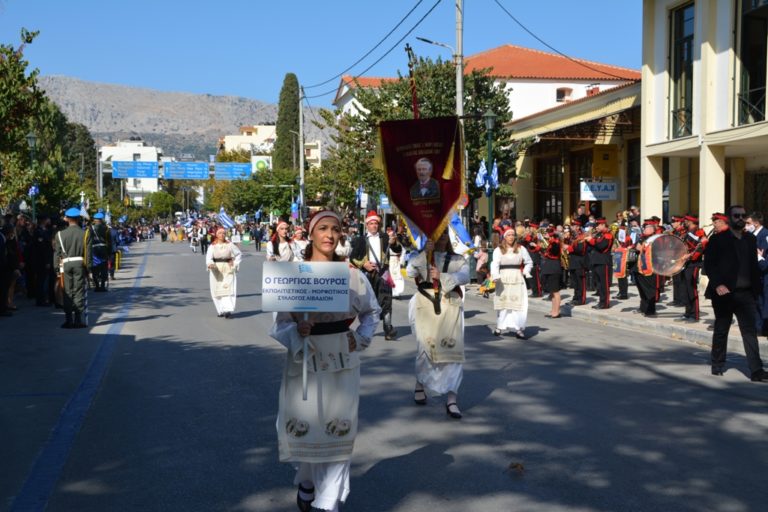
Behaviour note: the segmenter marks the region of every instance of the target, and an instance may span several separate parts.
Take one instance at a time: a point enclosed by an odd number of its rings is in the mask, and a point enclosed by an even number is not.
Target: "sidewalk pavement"
[[[613,298],[618,294],[616,283],[610,290],[611,302],[611,309],[591,309],[597,302],[597,298],[592,292],[588,292],[587,304],[580,306],[568,306],[573,294],[573,289],[561,289],[561,311],[562,319],[545,319],[546,322],[555,322],[568,321],[567,316],[603,325],[627,329],[711,347],[713,331],[707,328],[713,325],[715,316],[710,302],[700,292],[700,321],[693,323],[674,321],[683,315],[685,308],[666,306],[671,300],[672,288],[669,284],[657,304],[657,318],[647,318],[639,313],[639,297],[636,286],[630,284],[627,300],[617,300]],[[728,350],[744,355],[742,339],[735,317],[729,333]],[[529,310],[548,314],[551,308],[551,302],[542,298],[529,298]],[[485,299],[477,294],[478,286],[474,284],[467,289],[467,298],[488,302],[488,308],[492,308],[492,298]],[[768,359],[768,340],[764,337],[758,336],[760,352],[764,359]]]

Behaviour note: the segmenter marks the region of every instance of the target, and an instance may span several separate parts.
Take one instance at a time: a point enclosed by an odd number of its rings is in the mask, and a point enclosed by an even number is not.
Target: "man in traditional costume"
[[[385,339],[390,340],[395,338],[397,334],[396,330],[392,325],[392,280],[389,267],[390,253],[402,254],[402,247],[393,232],[388,238],[379,232],[381,219],[375,211],[370,211],[366,216],[366,233],[353,240],[350,261],[355,267],[364,271],[376,293],[381,309],[381,317],[384,329]]]
[[[497,321],[494,335],[498,336],[507,331],[512,330],[519,339],[523,339],[527,321],[528,303],[528,294],[525,280],[530,277],[533,262],[526,248],[517,242],[513,228],[508,228],[505,232],[499,247],[494,249],[491,266],[491,278],[495,283],[494,308],[497,315]]]
[[[380,313],[376,297],[366,277],[357,268],[350,268],[349,291],[349,311],[333,313],[309,313],[306,320],[297,314],[281,312],[277,314],[270,335],[288,349],[287,357],[280,390],[277,426],[280,460],[294,464],[298,470],[293,483],[299,486],[297,501],[300,510],[306,512],[311,509],[337,511],[339,503],[345,501],[349,491],[350,461],[358,428],[358,411],[360,384],[360,352],[370,344]],[[341,235],[341,222],[337,213],[322,209],[312,217],[309,227],[310,240],[306,261],[344,261],[334,252]],[[302,384],[303,338],[309,336],[308,399],[304,402]],[[357,319],[359,323],[355,331],[350,330],[350,326]]]
[[[464,313],[461,286],[469,283],[469,267],[465,257],[453,253],[447,231],[434,244],[434,264],[429,264],[426,254],[432,250],[432,243],[428,241],[426,250],[411,258],[408,263],[406,274],[415,279],[418,287],[409,304],[409,322],[418,343],[418,348],[415,366],[416,382],[414,400],[419,406],[427,403],[427,395],[436,396],[446,394],[446,412],[451,418],[460,419],[462,415],[457,404],[457,393],[463,377],[464,349]]]
[[[219,317],[230,318],[236,307],[237,285],[237,274],[242,256],[240,249],[233,243],[225,238],[225,230],[222,226],[215,230],[215,238],[206,255],[206,266],[209,272],[209,281],[211,294],[217,313]]]

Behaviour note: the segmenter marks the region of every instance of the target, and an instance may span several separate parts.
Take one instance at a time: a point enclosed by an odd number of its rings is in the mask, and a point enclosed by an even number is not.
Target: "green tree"
[[[149,194],[145,199],[147,204],[152,206],[149,209],[151,217],[165,217],[172,216],[173,214],[176,203],[175,197],[166,191],[162,190]]]
[[[295,147],[296,143],[302,146],[301,141],[294,141],[294,132],[299,132],[299,87],[298,80],[295,74],[287,73],[279,96],[278,115],[276,126],[276,139],[273,151],[273,169],[293,169],[294,156],[299,149]]]
[[[323,164],[322,174],[330,179],[317,181],[316,186],[326,188],[317,192],[334,196],[336,204],[341,206],[353,203],[357,187],[362,184],[368,193],[378,193],[386,191],[382,172],[373,167],[377,124],[382,121],[413,118],[409,77],[398,74],[398,80],[383,83],[378,89],[356,87],[356,96],[364,110],[355,115],[323,110],[321,127],[332,127],[336,134],[331,138],[335,142]],[[511,195],[510,179],[515,175],[516,147],[510,146],[510,132],[505,126],[512,118],[506,93],[494,84],[490,69],[473,71],[464,75],[464,109],[466,118],[464,122],[465,146],[468,156],[468,177],[471,192],[476,196],[481,193],[471,181],[479,166],[480,160],[487,157],[487,134],[482,116],[489,109],[497,115],[493,137],[493,157],[498,161],[501,185],[499,195]],[[420,117],[425,118],[455,115],[455,69],[453,63],[419,57],[414,68]]]

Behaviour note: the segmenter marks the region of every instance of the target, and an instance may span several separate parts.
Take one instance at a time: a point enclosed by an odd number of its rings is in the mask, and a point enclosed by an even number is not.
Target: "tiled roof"
[[[490,75],[503,78],[549,79],[562,80],[597,80],[606,81],[615,80],[620,81],[641,79],[641,74],[639,70],[603,64],[580,59],[571,59],[552,53],[511,45],[504,45],[465,58],[466,72],[470,72],[476,69],[492,68]]]

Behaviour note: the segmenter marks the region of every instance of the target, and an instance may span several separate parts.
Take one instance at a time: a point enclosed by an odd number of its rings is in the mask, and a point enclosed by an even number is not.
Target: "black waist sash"
[[[216,262],[229,262],[233,260],[232,258],[213,258],[213,261]]]
[[[506,265],[500,265],[500,270],[507,269],[513,269],[520,268],[520,265],[504,264]]]
[[[348,332],[350,323],[346,320],[339,320],[339,321],[320,323],[314,324],[311,328],[310,335],[324,335]]]

